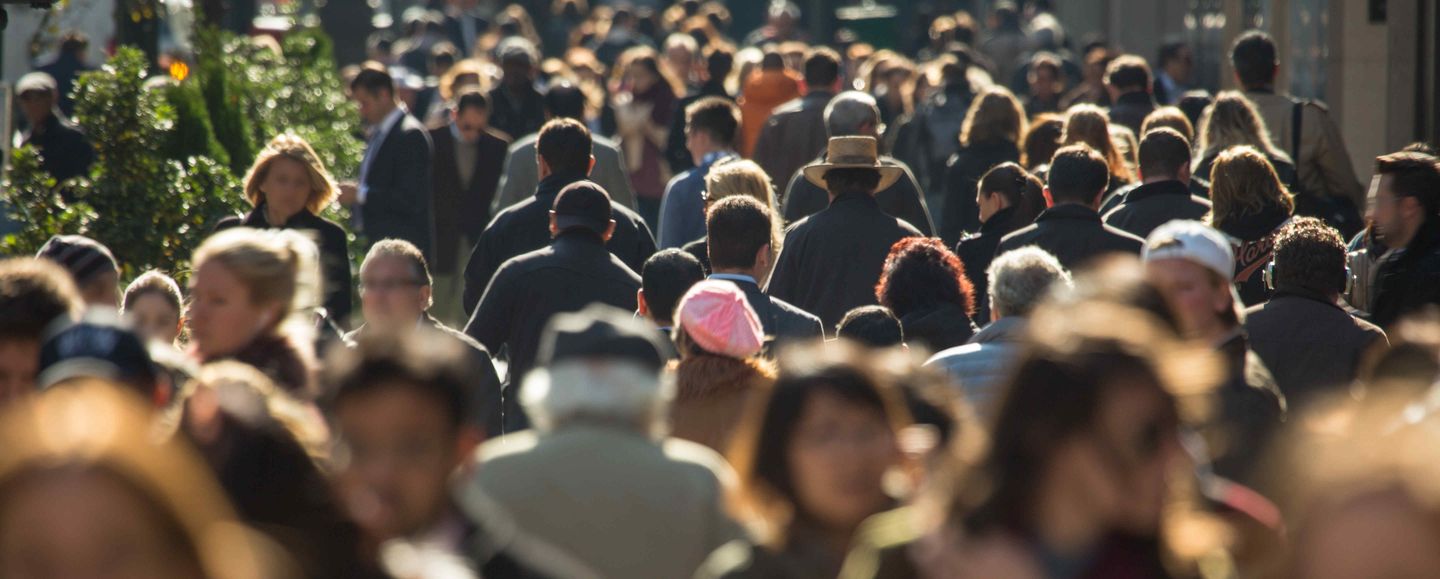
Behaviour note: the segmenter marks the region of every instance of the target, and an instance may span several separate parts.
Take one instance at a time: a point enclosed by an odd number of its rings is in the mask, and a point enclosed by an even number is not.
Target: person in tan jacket
[[[1246,97],[1252,101],[1263,118],[1274,145],[1289,154],[1294,161],[1298,175],[1297,182],[1303,192],[1340,200],[1348,200],[1356,208],[1363,208],[1365,191],[1356,176],[1343,140],[1325,105],[1318,102],[1300,99],[1276,90],[1275,84],[1279,63],[1273,40],[1265,32],[1251,31],[1239,36],[1232,49],[1231,58],[1238,80]]]

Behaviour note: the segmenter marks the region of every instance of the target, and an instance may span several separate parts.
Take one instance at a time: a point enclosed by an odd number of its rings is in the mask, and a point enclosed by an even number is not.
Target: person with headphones
[[[1298,217],[1279,231],[1274,248],[1273,259],[1264,270],[1264,280],[1272,295],[1271,300],[1248,309],[1244,324],[1252,350],[1265,362],[1290,405],[1303,405],[1321,395],[1349,386],[1356,376],[1360,363],[1371,349],[1389,346],[1386,334],[1378,326],[1357,317],[1340,305],[1339,296],[1348,291],[1351,275],[1346,263],[1344,242],[1337,230],[1314,217]]]

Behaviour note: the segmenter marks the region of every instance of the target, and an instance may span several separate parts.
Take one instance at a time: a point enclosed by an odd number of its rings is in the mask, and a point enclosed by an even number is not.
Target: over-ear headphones
[[[1272,260],[1267,264],[1263,270],[1263,279],[1266,289],[1272,292],[1276,290],[1274,273],[1275,265],[1275,261],[1272,256]],[[1344,268],[1343,277],[1343,281],[1340,285],[1342,294],[1349,294],[1353,288],[1354,277],[1347,263]]]

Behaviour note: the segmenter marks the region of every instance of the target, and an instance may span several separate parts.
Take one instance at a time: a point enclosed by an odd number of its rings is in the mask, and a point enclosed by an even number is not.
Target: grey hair
[[[880,114],[876,99],[868,93],[857,91],[845,91],[835,96],[826,107],[824,111],[825,126],[829,137],[854,136],[862,136],[859,131],[861,126],[868,123],[879,130]]]
[[[1027,246],[1001,254],[994,259],[987,270],[990,302],[996,313],[1001,317],[1028,315],[1038,303],[1059,283],[1069,288],[1072,284],[1070,274],[1053,255],[1035,246]]]
[[[533,370],[526,376],[520,394],[520,403],[539,432],[549,432],[567,424],[579,422],[598,423],[642,432],[657,439],[666,435],[668,430],[668,409],[675,393],[674,377],[668,372],[658,372],[635,362],[587,359],[561,362]]]

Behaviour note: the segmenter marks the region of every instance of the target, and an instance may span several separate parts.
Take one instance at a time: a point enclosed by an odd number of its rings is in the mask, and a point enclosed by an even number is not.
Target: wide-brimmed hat
[[[828,142],[825,161],[809,165],[802,169],[805,179],[823,189],[828,189],[823,176],[831,169],[853,168],[872,169],[879,172],[880,178],[876,191],[882,191],[894,184],[904,173],[903,168],[896,166],[887,166],[880,163],[878,151],[878,142],[875,138],[866,136],[831,137]]]

